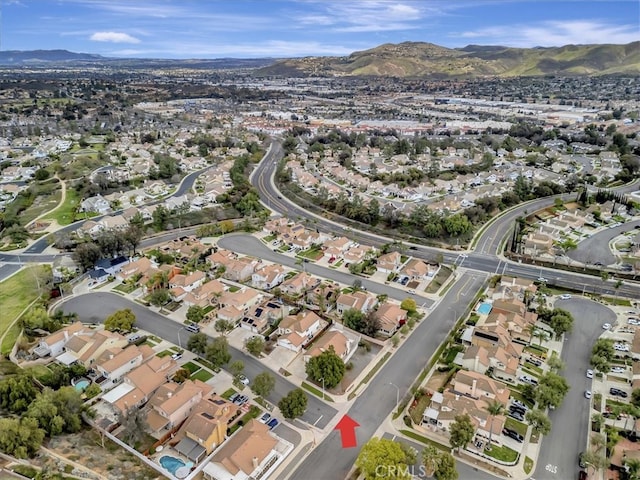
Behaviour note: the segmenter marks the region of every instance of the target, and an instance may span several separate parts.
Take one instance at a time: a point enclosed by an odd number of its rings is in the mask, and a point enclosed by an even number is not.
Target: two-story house
[[[222,294],[218,300],[220,307],[216,314],[218,318],[233,322],[238,322],[250,308],[262,301],[265,295],[252,288],[244,288],[234,292],[227,291]]]
[[[213,392],[213,387],[199,380],[187,380],[183,383],[179,384],[172,382],[168,382],[164,384],[152,395],[147,404],[150,408],[147,414],[147,423],[152,431],[157,432],[163,429],[170,429],[177,426],[188,417],[195,407],[202,399],[210,396]]]
[[[272,325],[276,322],[281,320],[289,313],[289,309],[288,305],[272,300],[267,300],[249,309],[243,318],[241,319],[240,326],[255,333],[262,334]]]
[[[252,287],[264,290],[269,290],[281,284],[284,280],[286,272],[283,266],[278,264],[270,264],[262,266],[261,268],[255,270],[251,276],[252,280]]]
[[[293,449],[293,444],[275,435],[268,426],[252,419],[246,425],[224,444],[203,469],[204,479],[209,480],[242,480],[255,479],[268,480]]]
[[[314,341],[312,345],[304,355],[304,363],[308,362],[311,358],[315,357],[326,351],[331,350],[346,364],[356,350],[358,345],[359,337],[355,338],[350,338],[341,331],[337,329],[333,329],[324,333],[321,337]]]
[[[226,286],[218,280],[214,279],[199,286],[186,294],[182,299],[184,304],[188,306],[195,305],[205,307],[211,304],[215,305],[226,290]]]
[[[407,317],[407,311],[402,309],[399,305],[386,301],[377,308],[375,315],[379,322],[378,333],[385,336],[390,337],[403,325],[406,323]]]
[[[277,333],[279,337],[277,341],[277,345],[299,353],[303,347],[312,341],[315,337],[328,323],[312,311],[304,311],[294,315],[289,315],[282,320],[278,326]]]
[[[316,288],[320,284],[321,280],[305,272],[298,272],[296,275],[285,281],[280,285],[280,290],[283,294],[296,297]]]
[[[384,273],[391,273],[396,271],[400,266],[402,264],[401,260],[401,256],[399,252],[393,251],[388,253],[380,255],[377,260],[377,270]]]
[[[346,310],[355,309],[363,313],[367,313],[376,306],[378,302],[375,296],[362,291],[357,291],[350,293],[343,293],[338,296],[336,300],[336,310],[341,316]]]
[[[89,330],[88,328],[78,321],[59,330],[47,336],[39,341],[38,345],[34,350],[35,354],[40,357],[45,357],[47,356],[56,357],[64,352],[64,348],[69,339],[76,335]]]
[[[182,300],[186,295],[188,293],[201,286],[204,282],[206,278],[206,274],[201,271],[197,270],[187,275],[182,274],[178,274],[172,277],[169,281],[169,287],[172,297],[177,301]]]

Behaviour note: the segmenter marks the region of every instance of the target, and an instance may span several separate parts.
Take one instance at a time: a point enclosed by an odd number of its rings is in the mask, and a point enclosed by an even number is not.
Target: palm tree
[[[530,334],[529,335],[529,338],[528,345],[531,345],[531,342],[535,335],[535,333],[538,329],[535,324],[528,324],[525,329],[526,333]]]
[[[504,406],[500,401],[494,400],[488,404],[484,409],[489,413],[490,417],[489,416],[490,421],[489,426],[489,436],[488,449],[491,449],[493,420],[494,420],[495,416],[499,415],[504,411]]]
[[[437,469],[439,465],[441,454],[440,450],[433,445],[429,445],[423,450],[422,455],[423,464],[425,468],[426,477],[432,477]]]
[[[544,341],[548,340],[548,334],[545,330],[537,328],[533,334],[533,336],[539,340],[539,345],[541,345],[542,341]]]
[[[596,433],[591,435],[591,446],[597,454],[606,444],[606,440],[604,435],[600,433]]]
[[[629,480],[640,480],[640,460],[635,458],[631,458],[633,459],[628,459],[624,461],[624,465],[628,475],[627,478]]]

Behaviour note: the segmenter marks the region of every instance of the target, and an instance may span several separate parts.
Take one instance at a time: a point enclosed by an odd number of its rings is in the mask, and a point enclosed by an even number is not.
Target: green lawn
[[[302,257],[311,260],[315,261],[322,257],[323,255],[322,250],[321,252],[320,248],[315,248],[317,249],[311,249],[303,251],[298,254],[298,257]]]
[[[221,397],[228,400],[233,394],[237,393],[236,389],[230,388],[223,393],[222,393]]]
[[[451,448],[448,446],[437,442],[421,435],[411,430],[400,430],[400,433],[408,437],[425,444],[434,446],[439,449],[446,452],[450,452]]]
[[[453,271],[447,267],[441,266],[441,267],[436,275],[432,280],[427,287],[425,291],[427,293],[436,293],[441,286],[445,283]]]
[[[157,356],[162,358],[163,357],[169,356],[175,353],[170,350],[165,350],[163,351],[158,353]]]
[[[203,382],[207,381],[213,377],[213,374],[208,371],[204,369],[199,369],[196,373],[192,374],[190,378],[193,380],[199,380]]]
[[[113,290],[118,291],[124,293],[130,293],[137,289],[139,287],[135,284],[127,283],[122,283],[113,288]]]
[[[530,457],[526,457],[524,463],[523,467],[525,474],[529,475],[531,472],[533,468],[534,463],[532,459]]]
[[[492,445],[491,450],[485,450],[485,454],[493,458],[506,462],[514,462],[518,457],[518,452],[509,448],[505,446],[500,446]]]
[[[316,388],[312,385],[306,382],[302,382],[301,387],[306,390],[307,390],[315,395],[320,398],[323,398],[323,394],[321,390]],[[327,394],[325,389],[324,396],[324,400],[331,402],[333,402],[333,399],[328,395]]]
[[[188,362],[183,365],[182,364],[182,368],[186,369],[191,373],[189,374],[193,374],[202,368],[192,362]]]
[[[215,368],[213,364],[204,359],[200,358],[198,358],[195,362],[203,366],[216,373],[220,372],[220,368]]]
[[[35,273],[44,268],[50,268],[37,266],[23,269],[14,275],[0,283],[0,328],[0,336],[7,332],[10,326],[17,318],[25,308],[37,298],[37,285]],[[2,354],[8,354],[13,346],[19,333],[19,328],[13,327],[9,332],[2,343],[1,350]]]
[[[26,225],[29,222],[36,219],[45,214],[58,205],[61,199],[61,190],[58,189],[51,193],[52,194],[41,195],[37,197],[32,205],[20,214],[20,221],[22,225]]]
[[[67,225],[74,222],[76,217],[76,212],[79,202],[78,193],[72,188],[67,188],[66,193],[65,200],[63,204],[55,210],[49,214],[46,218],[54,219],[61,225]]]
[[[527,430],[528,426],[524,423],[518,421],[510,417],[506,418],[505,427],[514,430],[525,437]]]

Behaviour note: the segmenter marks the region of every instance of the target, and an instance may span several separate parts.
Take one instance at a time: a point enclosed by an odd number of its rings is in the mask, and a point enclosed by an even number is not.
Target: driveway
[[[105,292],[97,292],[74,297],[61,304],[58,308],[67,313],[76,312],[82,321],[88,323],[102,323],[105,318],[115,311],[130,307],[136,316],[136,326],[176,345],[188,338],[188,333],[176,322],[160,314],[151,311],[145,307],[116,294]],[[323,402],[312,394],[307,394],[308,400],[308,408],[302,418],[305,422],[316,425],[320,428],[324,428],[336,414],[336,410]],[[257,375],[267,369],[258,359],[230,346],[231,361],[240,360],[245,364],[244,374],[251,380]],[[266,398],[275,405],[284,396],[296,386],[279,375],[275,374],[276,384],[274,391]]]
[[[616,316],[613,311],[599,303],[581,298],[561,301],[556,306],[570,312],[575,319],[573,331],[565,341],[561,357],[567,365],[562,373],[570,384],[570,389],[561,406],[554,411],[548,412],[552,423],[552,429],[549,435],[543,439],[536,469],[532,477],[538,480],[560,480],[576,478],[578,470],[578,456],[586,447],[590,413],[590,401],[584,397],[585,390],[591,390],[592,381],[586,377],[592,346],[603,331],[602,324],[606,322],[614,323]]]
[[[606,266],[614,264],[618,261],[617,257],[612,253],[609,247],[609,242],[619,235],[630,230],[633,230],[636,225],[640,225],[640,220],[635,220],[624,224],[614,228],[607,228],[580,242],[576,250],[567,252],[567,256],[573,260],[583,263],[593,264],[599,262]]]

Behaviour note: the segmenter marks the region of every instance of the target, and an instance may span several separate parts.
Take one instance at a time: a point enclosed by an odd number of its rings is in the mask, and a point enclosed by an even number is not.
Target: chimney
[[[167,394],[167,398],[171,398],[172,396],[172,392],[168,392]]]
[[[253,468],[256,469],[259,467],[258,457],[254,456],[252,459]]]

